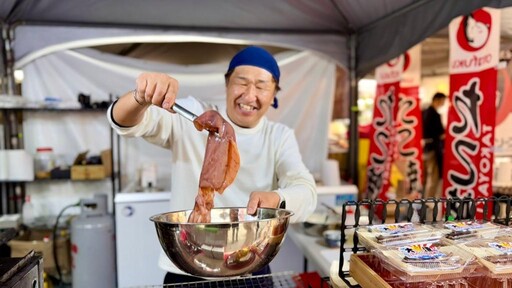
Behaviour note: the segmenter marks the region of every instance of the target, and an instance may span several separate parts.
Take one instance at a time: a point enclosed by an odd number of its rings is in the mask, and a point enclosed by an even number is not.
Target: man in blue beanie
[[[280,90],[279,86],[280,72],[278,65],[276,61],[272,55],[262,48],[253,46],[251,46],[236,54],[231,61],[229,66],[228,71],[225,76],[227,81],[229,77],[235,68],[242,65],[258,67],[263,69],[270,73],[276,85],[276,93]],[[276,96],[274,94],[274,98],[272,106],[277,109],[278,107],[278,101]]]
[[[217,110],[234,128],[240,159],[240,168],[234,182],[221,194],[215,194],[214,207],[235,207],[246,206],[249,214],[254,214],[258,207],[283,207],[294,212],[293,221],[303,221],[315,210],[317,198],[314,179],[302,161],[297,142],[293,130],[281,124],[270,121],[264,116],[270,107],[278,108],[276,95],[279,90],[280,71],[277,63],[273,56],[263,48],[250,46],[237,53],[232,59],[225,75],[226,93],[226,107],[222,109],[191,97],[179,100],[180,104],[197,115],[212,109]],[[172,150],[171,194],[170,211],[189,210],[194,207],[206,144],[207,133],[198,132],[191,122],[176,114],[171,113],[178,91],[179,82],[165,73],[142,73],[136,80],[136,89],[126,94],[112,104],[107,113],[111,125],[120,135],[132,137],[142,137],[152,143]],[[168,272],[165,279],[165,284],[200,280],[176,268],[164,254],[159,258],[159,266]],[[265,267],[260,273],[269,273],[269,268]]]

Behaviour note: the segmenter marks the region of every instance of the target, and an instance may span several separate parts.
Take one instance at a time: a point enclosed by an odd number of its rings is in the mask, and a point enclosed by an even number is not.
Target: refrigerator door
[[[114,201],[116,211],[115,215],[116,223],[117,277],[118,287],[126,287],[156,285],[161,285],[163,282],[165,271],[158,267],[158,259],[161,249],[153,222],[149,220],[149,216],[169,211],[171,192],[157,192],[155,193],[121,193],[117,194]]]

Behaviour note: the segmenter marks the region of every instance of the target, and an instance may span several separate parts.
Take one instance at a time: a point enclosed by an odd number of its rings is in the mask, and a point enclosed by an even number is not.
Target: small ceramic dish
[[[327,230],[323,232],[323,237],[327,246],[332,247],[340,247],[341,243],[341,231],[339,230]]]

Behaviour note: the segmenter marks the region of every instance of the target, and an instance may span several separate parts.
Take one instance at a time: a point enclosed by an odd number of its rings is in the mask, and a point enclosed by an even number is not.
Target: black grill
[[[147,288],[153,288],[162,287],[166,288],[175,287],[208,288],[226,288],[237,287],[241,288],[258,287],[294,288],[298,286],[294,278],[294,272],[282,272],[284,273],[279,273],[257,276],[240,277],[228,279],[216,280],[212,280],[178,284],[171,284],[152,286],[144,286]]]

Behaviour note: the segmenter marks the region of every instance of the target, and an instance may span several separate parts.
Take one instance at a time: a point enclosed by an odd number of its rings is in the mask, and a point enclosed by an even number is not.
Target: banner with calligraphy
[[[395,129],[395,120],[397,114],[399,86],[402,74],[404,60],[402,55],[376,68],[375,73],[377,84],[377,90],[375,100],[372,124],[370,130],[370,143],[368,163],[367,196],[370,199],[379,199],[386,200],[391,199],[387,194],[390,187],[390,178],[391,166],[394,156],[394,151],[396,134]]]
[[[512,155],[512,75],[512,61],[506,62],[502,61],[501,65],[498,68],[498,89],[496,105],[497,109],[496,113],[495,140],[496,153],[503,155]],[[494,178],[497,182],[498,186],[510,186],[510,179],[511,171],[498,171],[498,176]],[[503,170],[499,167],[495,167],[499,170]],[[499,173],[499,172],[503,172],[503,174]]]
[[[468,15],[456,18],[449,24],[450,44],[450,107],[448,113],[448,123],[444,148],[443,195],[447,197],[468,197],[475,198],[492,196],[493,160],[494,133],[496,116],[495,99],[497,84],[497,68],[499,55],[500,12],[496,9],[483,8],[475,11]],[[483,207],[479,206],[476,214],[481,215]]]
[[[423,169],[423,154],[421,142],[423,130],[419,94],[419,89],[421,78],[421,45],[416,45],[404,54],[404,66],[401,79],[397,118],[397,138],[398,144],[397,149],[399,158],[397,162],[400,163],[408,183],[408,188],[407,193],[421,193],[422,189]]]

